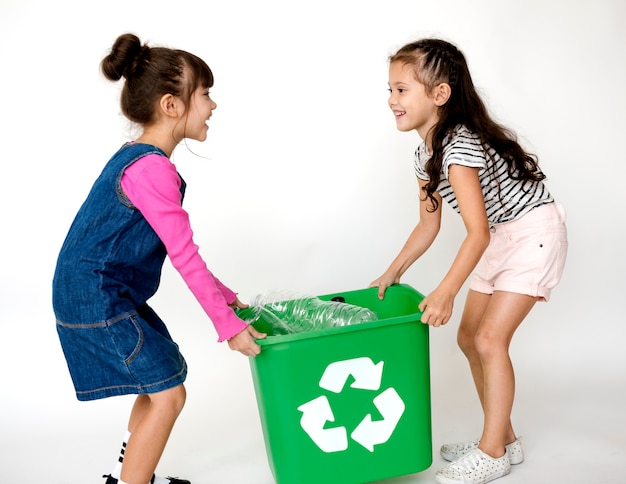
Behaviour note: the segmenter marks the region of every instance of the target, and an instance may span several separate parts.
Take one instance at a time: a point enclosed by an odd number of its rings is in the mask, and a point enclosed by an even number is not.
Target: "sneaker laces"
[[[470,475],[478,469],[481,462],[483,460],[481,456],[478,452],[470,452],[457,460],[448,465],[450,467],[458,470],[465,475]]]
[[[476,440],[474,441],[470,441],[458,446],[457,450],[464,454],[467,454],[468,452],[473,450],[478,446],[479,442],[480,441]]]

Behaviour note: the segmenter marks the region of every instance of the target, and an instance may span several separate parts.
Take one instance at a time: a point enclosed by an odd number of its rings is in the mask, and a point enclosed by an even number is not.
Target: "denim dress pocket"
[[[119,355],[124,361],[126,365],[130,365],[140,352],[144,342],[144,337],[142,329],[137,320],[137,316],[133,314],[123,319],[107,323],[107,330],[113,346],[117,351]]]

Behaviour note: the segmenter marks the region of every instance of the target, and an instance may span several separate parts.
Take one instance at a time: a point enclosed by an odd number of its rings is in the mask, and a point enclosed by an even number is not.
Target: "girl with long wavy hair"
[[[470,276],[469,289],[458,331],[458,344],[467,358],[484,415],[482,435],[477,439],[441,446],[441,456],[452,463],[436,473],[436,481],[443,484],[488,482],[508,474],[512,465],[523,462],[522,445],[511,423],[515,381],[508,348],[514,333],[538,301],[547,301],[562,275],[567,251],[567,235],[563,208],[557,204],[544,183],[545,176],[539,167],[537,158],[522,148],[513,132],[493,121],[475,88],[463,53],[451,43],[438,39],[424,39],[405,45],[389,58],[389,104],[400,131],[416,131],[422,141],[415,153],[415,169],[420,191],[419,221],[390,267],[370,285],[378,288],[379,297],[383,299],[386,288],[398,282],[407,269],[431,247],[440,229],[442,201],[447,201],[462,217],[467,233],[450,268],[437,287],[424,298],[420,305],[422,323],[437,327],[450,321],[456,295]]]

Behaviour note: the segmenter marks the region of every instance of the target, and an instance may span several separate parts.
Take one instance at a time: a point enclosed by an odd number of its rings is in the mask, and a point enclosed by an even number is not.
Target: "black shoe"
[[[179,479],[175,477],[169,477],[165,478],[170,481],[170,484],[191,484],[191,482],[187,480]],[[113,478],[110,474],[108,475],[104,475],[101,477],[105,478],[106,476],[107,480],[105,484],[118,484],[118,479]],[[153,484],[155,479],[155,475],[153,475],[150,484]]]

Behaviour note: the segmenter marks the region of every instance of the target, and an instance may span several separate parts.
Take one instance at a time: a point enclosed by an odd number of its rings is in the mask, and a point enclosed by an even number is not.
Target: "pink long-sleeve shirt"
[[[227,287],[213,275],[200,255],[198,246],[193,242],[193,234],[188,214],[181,206],[181,180],[173,163],[166,157],[154,154],[150,154],[136,161],[125,170],[121,180],[122,188],[128,198],[142,214],[164,244],[172,264],[178,271],[211,320],[218,334],[218,341],[224,341],[239,333],[247,326],[228,305],[236,299],[236,293]]]

